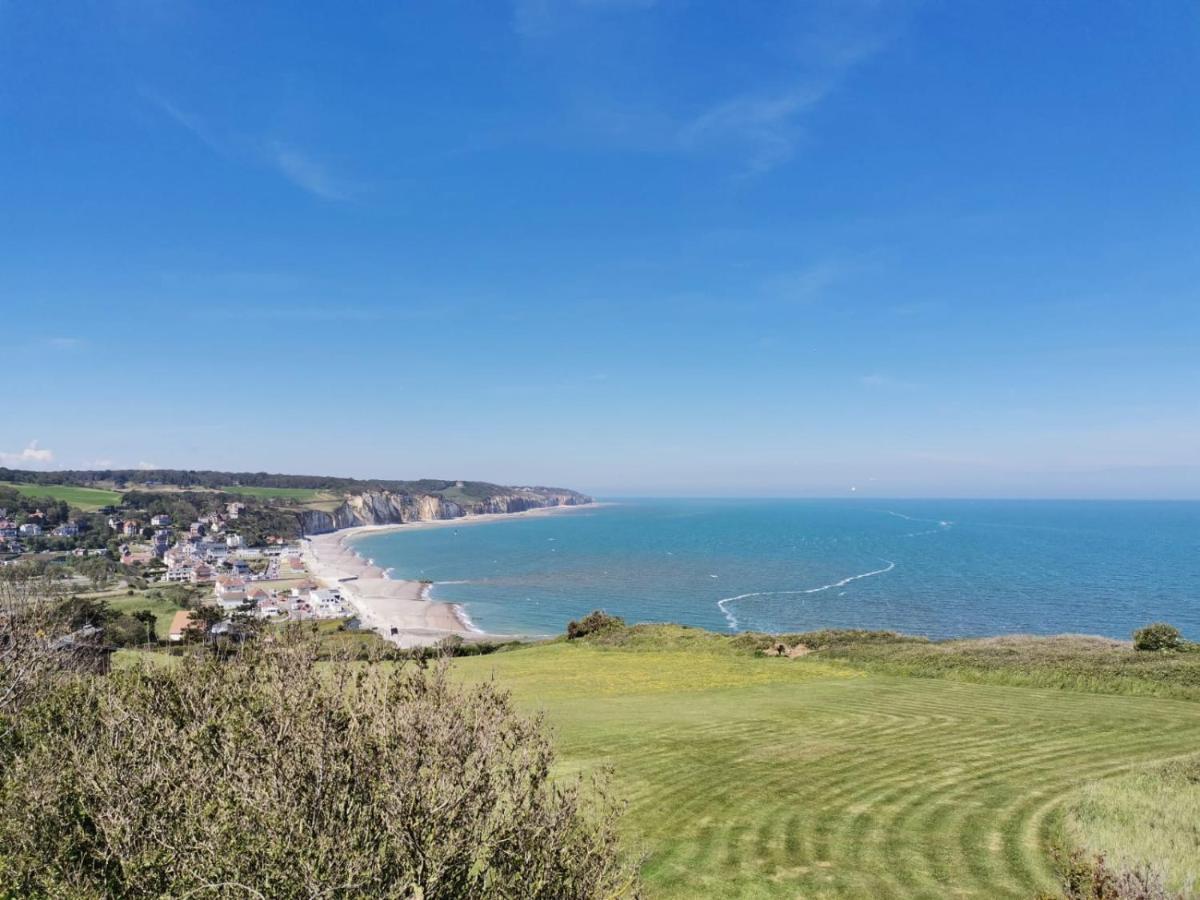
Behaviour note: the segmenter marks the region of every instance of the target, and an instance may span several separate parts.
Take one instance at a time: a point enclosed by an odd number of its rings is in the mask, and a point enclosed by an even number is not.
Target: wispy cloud
[[[179,126],[187,131],[213,151],[222,156],[230,156],[227,140],[223,140],[212,130],[204,119],[192,113],[183,110],[170,101],[159,95],[144,89],[140,92],[146,100]]]
[[[805,135],[804,119],[839,89],[854,70],[871,61],[894,40],[899,24],[907,14],[906,3],[885,6],[872,2],[850,3],[835,5],[814,4],[815,15],[799,37],[794,38],[790,77],[785,71],[773,85],[741,92],[706,108],[685,125],[680,135],[683,145],[694,150],[708,145],[741,147],[746,156],[742,176],[760,175],[790,160]]]
[[[790,161],[807,138],[812,113],[844,87],[851,74],[886,50],[901,32],[917,0],[807,0],[803,3],[759,4],[748,29],[764,25],[758,39],[733,35],[726,51],[715,51],[707,43],[695,48],[713,70],[732,73],[727,78],[696,80],[710,86],[706,97],[680,93],[674,79],[661,74],[670,61],[645,48],[660,46],[660,41],[637,41],[637,34],[656,36],[669,30],[674,48],[689,32],[677,19],[705,15],[680,4],[657,4],[648,0],[514,0],[514,29],[558,68],[557,77],[580,122],[603,138],[636,150],[696,154],[707,153],[737,159],[739,177],[758,177]],[[640,10],[645,14],[636,22],[615,22],[612,12]],[[630,77],[641,68],[641,78]]]
[[[39,441],[34,439],[23,450],[16,452],[0,452],[0,464],[9,465],[20,465],[24,464],[41,465],[48,465],[54,461],[54,453],[50,450],[39,447]]]
[[[330,172],[327,166],[317,161],[310,153],[278,140],[265,140],[215,128],[205,119],[152,92],[143,90],[142,94],[151,105],[214,152],[223,157],[271,167],[291,183],[313,196],[326,201],[343,201],[349,199],[351,192],[348,182]]]
[[[748,175],[761,174],[785,162],[792,156],[799,137],[798,120],[803,113],[819,104],[831,92],[830,84],[813,84],[793,87],[773,94],[745,94],[712,106],[682,128],[680,138],[684,148],[697,149],[707,146],[743,146],[748,153],[743,174]]]
[[[271,145],[271,159],[280,172],[291,182],[306,191],[322,199],[334,201],[341,201],[349,198],[349,192],[344,184],[332,176],[324,166],[310,158],[300,151],[276,142]]]

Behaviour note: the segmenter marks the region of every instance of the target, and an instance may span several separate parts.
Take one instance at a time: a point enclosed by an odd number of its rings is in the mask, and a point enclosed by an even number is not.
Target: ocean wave
[[[813,588],[783,591],[764,591],[750,592],[719,600],[717,605],[729,623],[729,629],[736,630],[738,626],[738,621],[735,615],[728,609],[728,604],[742,600],[758,597],[771,596],[792,596],[813,594],[844,586],[858,580],[887,573],[895,569],[895,562],[887,560],[881,560],[887,563],[886,567],[850,576],[835,582]]]

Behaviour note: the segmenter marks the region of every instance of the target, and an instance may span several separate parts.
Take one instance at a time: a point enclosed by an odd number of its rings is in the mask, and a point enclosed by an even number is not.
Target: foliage
[[[1136,650],[1153,652],[1162,651],[1176,651],[1182,649],[1182,642],[1179,630],[1168,623],[1158,622],[1146,626],[1134,632],[1133,639],[1133,645]]]
[[[1085,692],[1159,696],[1200,700],[1200,654],[1188,653],[1168,654],[1136,652],[1129,644],[1102,638],[1070,636],[1041,637],[1029,636],[1011,636],[991,638],[934,642],[906,639],[876,641],[872,640],[829,645],[814,655],[826,659],[838,659],[874,672],[994,684],[1054,688]]]
[[[593,634],[624,627],[624,619],[609,614],[601,610],[595,610],[580,620],[572,620],[567,624],[566,635],[568,640],[575,640]]]
[[[0,782],[0,880],[14,895],[89,897],[399,897],[444,898],[470,897],[591,898],[637,894],[636,877],[618,856],[615,807],[603,781],[553,780],[554,754],[539,721],[516,714],[507,695],[491,685],[457,688],[440,669],[316,662],[312,644],[292,637],[252,647],[224,662],[209,654],[184,654],[172,666],[140,666],[101,678],[75,678],[21,713]]]
[[[1192,755],[1163,765],[1140,766],[1125,774],[1092,782],[1083,787],[1071,804],[1064,825],[1066,839],[1086,858],[1101,854],[1112,864],[1126,870],[1156,871],[1169,888],[1190,893],[1200,887],[1200,755]]]
[[[20,579],[8,577],[0,580],[0,733],[4,733],[3,718],[40,697],[56,684],[63,674],[62,657],[53,650],[56,641],[74,630],[69,609],[64,606],[56,585],[47,579]]]
[[[1168,891],[1158,873],[1150,869],[1113,870],[1103,854],[1090,857],[1078,850],[1067,852],[1057,847],[1052,850],[1065,900],[1183,900],[1183,895]]]
[[[905,635],[890,631],[873,631],[857,629],[826,629],[811,632],[776,634],[745,632],[732,636],[729,640],[734,647],[762,651],[781,643],[791,647],[802,643],[812,650],[818,650],[866,644],[929,644],[928,638]]]
[[[56,470],[52,472],[0,468],[0,480],[18,484],[87,486],[102,482],[118,484],[160,484],[186,488],[200,488],[224,490],[252,487],[319,490],[339,493],[373,491],[446,495],[453,499],[482,500],[511,492],[511,488],[484,482],[461,482],[436,479],[424,479],[412,481],[380,479],[358,479],[324,476],[183,470]],[[583,496],[560,488],[537,487],[533,490],[567,494],[583,500]]]
[[[143,610],[133,614],[116,614],[104,624],[104,638],[106,643],[120,647],[132,647],[154,642],[158,639],[157,632],[157,617],[151,612]]]

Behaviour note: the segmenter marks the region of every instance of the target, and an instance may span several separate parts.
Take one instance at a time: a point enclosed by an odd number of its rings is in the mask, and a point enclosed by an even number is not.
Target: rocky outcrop
[[[420,494],[377,491],[351,495],[340,505],[330,512],[319,510],[305,510],[299,513],[302,528],[305,534],[322,533],[355,526],[394,524],[459,518],[473,515],[522,512],[533,509],[586,504],[592,502],[591,498],[573,491],[541,488],[513,488],[511,492],[457,500],[451,500],[437,494]]]

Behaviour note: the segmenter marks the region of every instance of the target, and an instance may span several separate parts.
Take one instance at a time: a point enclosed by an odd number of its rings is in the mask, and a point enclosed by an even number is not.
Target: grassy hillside
[[[1135,651],[1129,643],[1096,637],[1068,636],[1014,636],[933,642],[910,638],[887,640],[835,640],[822,647],[819,634],[796,636],[815,645],[821,658],[840,660],[868,670],[883,673],[1017,686],[1050,687],[1079,691],[1144,695],[1200,700],[1200,652],[1162,654]]]
[[[1200,705],[1173,699],[1101,694],[887,674],[817,654],[795,659],[757,657],[728,639],[679,628],[640,629],[604,645],[563,642],[455,662],[461,678],[498,678],[528,708],[545,709],[567,770],[585,770],[611,763],[619,789],[631,802],[626,825],[631,845],[648,854],[644,871],[652,897],[895,897],[919,895],[1027,898],[1054,885],[1046,845],[1061,829],[1064,809],[1074,792],[1093,781],[1192,750],[1200,738]]]
[[[68,485],[47,485],[0,482],[4,486],[12,488],[28,497],[49,497],[55,500],[65,501],[72,506],[85,511],[93,511],[102,507],[120,503],[121,496],[120,492]]]
[[[271,498],[295,500],[303,503],[313,501],[335,499],[329,492],[317,489],[305,488],[272,487],[254,486],[232,486],[221,489],[227,493],[257,498]]]

